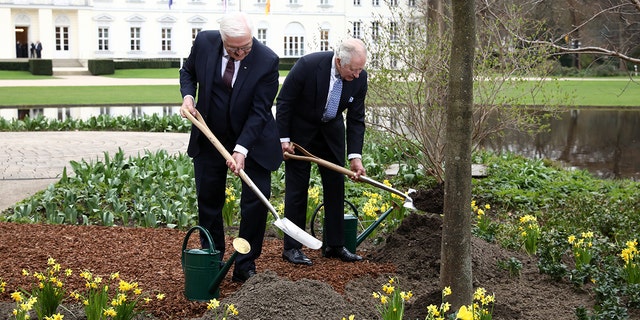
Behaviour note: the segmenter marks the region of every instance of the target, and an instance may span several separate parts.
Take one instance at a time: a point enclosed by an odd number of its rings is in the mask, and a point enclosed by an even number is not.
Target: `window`
[[[298,57],[304,55],[304,36],[284,36],[284,55],[291,57]]]
[[[320,0],[320,5],[329,5],[329,0]]]
[[[64,26],[64,27],[57,26],[59,27],[55,27],[56,39],[56,51],[69,51],[69,27]]]
[[[135,51],[140,51],[141,49],[141,28],[139,27],[131,27],[130,30],[130,50]]]
[[[174,114],[174,112],[173,107],[169,106],[164,106],[163,109],[163,115],[166,116],[170,116]]]
[[[289,0],[289,4],[293,5],[297,5],[298,4],[298,0]]]
[[[392,5],[393,7],[398,6],[398,0],[390,0],[389,2],[391,7]]]
[[[416,5],[416,1],[414,0],[408,0],[408,6],[411,7],[415,7]]]
[[[267,29],[265,28],[258,28],[256,37],[258,41],[265,45],[266,45],[267,41]]]
[[[107,27],[99,27],[98,30],[98,50],[101,51],[108,51],[109,49],[109,28]]]
[[[321,29],[320,32],[320,51],[329,51],[329,30],[327,29]]]
[[[380,1],[378,0],[372,0],[372,5],[374,6],[378,6],[380,5]]]
[[[415,40],[418,26],[416,22],[408,22],[407,25],[407,38],[413,40]]]
[[[256,3],[259,4],[266,4],[266,0],[256,0]]]
[[[306,31],[301,23],[293,22],[288,24],[285,28],[284,33],[284,42],[283,40],[284,48],[284,56],[289,57],[299,57],[305,55],[305,49],[304,45]]]
[[[100,115],[111,115],[111,109],[110,107],[106,107],[102,106],[104,107],[100,107]]]
[[[161,31],[161,50],[164,51],[171,51],[172,46],[171,33],[171,28],[162,28]]]
[[[361,22],[357,21],[355,22],[353,22],[353,26],[352,35],[354,38],[361,38]]]
[[[392,41],[396,41],[398,40],[397,27],[397,23],[395,22],[390,22],[389,29],[390,40]]]
[[[194,42],[197,35],[201,30],[202,32],[202,28],[192,28],[191,31],[192,45],[193,43]]]
[[[371,36],[373,40],[377,40],[379,37],[380,26],[380,22],[378,21],[373,21],[371,27]]]
[[[359,6],[361,5],[361,1],[359,0],[353,0],[353,5],[355,6]]]

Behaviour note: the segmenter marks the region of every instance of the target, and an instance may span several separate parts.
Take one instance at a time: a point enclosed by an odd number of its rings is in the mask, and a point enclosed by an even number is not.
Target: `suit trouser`
[[[341,173],[319,166],[318,168],[320,173],[323,187],[323,198],[325,215],[324,220],[325,246],[335,247],[344,245],[344,177]],[[308,194],[311,163],[306,161],[292,160],[287,160],[285,163],[286,184],[285,189],[285,217],[304,230],[306,221],[306,215],[308,199]],[[302,245],[297,241],[286,235],[284,237],[284,249],[301,248]],[[332,162],[336,162],[327,150],[308,150],[319,157]]]
[[[225,203],[225,193],[227,173],[228,169],[225,160],[210,143],[211,147],[202,145],[200,154],[193,159],[196,185],[198,197],[199,224],[210,232],[216,249],[224,256],[225,248],[225,237],[223,223],[222,210]],[[243,238],[249,242],[251,249],[249,253],[238,255],[235,262],[235,270],[255,270],[255,261],[261,254],[264,235],[266,227],[267,209],[258,196],[243,181],[241,200],[240,199],[241,219],[238,237]],[[263,168],[249,157],[245,161],[245,172],[266,197],[270,197],[271,172]],[[201,238],[203,248],[208,246],[205,239]]]

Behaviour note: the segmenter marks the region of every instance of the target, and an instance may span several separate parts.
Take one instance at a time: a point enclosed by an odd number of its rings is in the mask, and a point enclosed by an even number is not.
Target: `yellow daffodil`
[[[467,320],[473,320],[473,314],[470,309],[469,311],[466,306],[461,306],[456,316],[456,319]]]

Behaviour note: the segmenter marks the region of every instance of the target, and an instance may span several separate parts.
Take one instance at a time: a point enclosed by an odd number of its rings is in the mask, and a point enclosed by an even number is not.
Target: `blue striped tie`
[[[342,87],[342,79],[340,78],[334,82],[333,88],[329,96],[327,106],[322,118],[322,122],[328,122],[336,116],[340,99]]]

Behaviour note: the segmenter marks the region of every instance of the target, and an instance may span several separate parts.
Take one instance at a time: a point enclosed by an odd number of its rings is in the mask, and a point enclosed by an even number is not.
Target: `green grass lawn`
[[[78,105],[151,103],[152,104],[176,104],[180,102],[179,86],[163,85],[144,85],[140,86],[71,87],[0,87],[0,106],[20,106],[69,104]],[[556,96],[563,96],[570,97],[565,104],[572,106],[619,107],[640,107],[640,84],[631,81],[626,77],[608,77],[606,78],[583,79],[579,78],[545,82],[543,90]],[[169,69],[136,69],[116,70],[114,74],[107,77],[120,78],[179,78],[179,73],[176,68]],[[51,79],[56,77],[46,76],[34,76],[26,71],[0,71],[0,80],[24,80]],[[500,93],[507,96],[519,95],[521,103],[528,105],[541,103],[534,98],[523,94],[533,82],[524,82],[515,90],[505,90]],[[280,76],[285,76],[289,71],[280,71]]]

